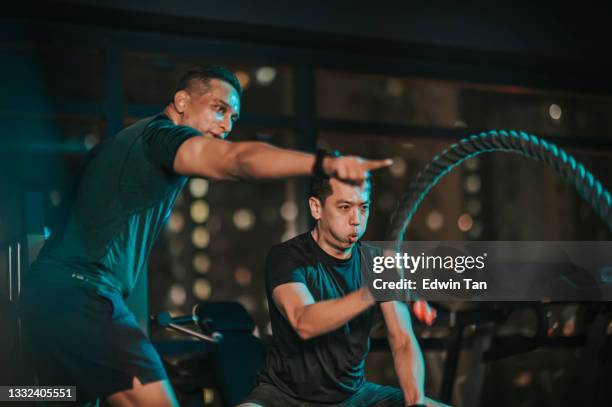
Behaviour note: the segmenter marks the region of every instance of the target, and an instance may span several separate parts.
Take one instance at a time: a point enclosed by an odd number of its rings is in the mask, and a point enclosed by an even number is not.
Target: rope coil
[[[575,188],[583,199],[588,202],[612,233],[612,198],[610,192],[576,159],[554,144],[534,135],[530,135],[522,131],[491,130],[492,131],[475,134],[463,139],[444,150],[438,155],[421,171],[400,200],[397,208],[391,218],[391,228],[389,239],[401,244],[406,230],[414,214],[425,197],[438,181],[454,168],[468,159],[487,152],[508,152],[522,155],[548,164],[558,176]]]

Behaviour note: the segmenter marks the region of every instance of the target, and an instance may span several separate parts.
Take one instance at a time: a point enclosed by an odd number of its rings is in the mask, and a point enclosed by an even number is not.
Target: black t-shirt
[[[308,232],[276,246],[270,250],[266,263],[266,287],[273,334],[273,341],[268,351],[266,365],[260,375],[260,381],[270,383],[293,397],[315,403],[325,403],[340,402],[356,392],[364,381],[364,367],[370,344],[369,336],[373,320],[373,307],[362,313],[335,331],[307,340],[301,339],[276,306],[272,297],[273,289],[282,284],[296,282],[305,284],[316,301],[339,298],[359,289],[361,285],[361,264],[371,261],[371,251],[359,242],[353,247],[351,257],[345,260],[334,258],[321,249]]]
[[[188,179],[173,172],[173,164],[177,150],[184,140],[202,134],[191,127],[174,125],[166,115],[162,114],[155,117],[141,120],[119,132],[116,136],[107,139],[91,151],[82,172],[74,202],[62,234],[53,236],[45,245],[29,274],[30,281],[58,282],[91,286],[118,291],[125,297],[132,291],[139,273],[143,269],[154,242],[168,217],[176,199]]]

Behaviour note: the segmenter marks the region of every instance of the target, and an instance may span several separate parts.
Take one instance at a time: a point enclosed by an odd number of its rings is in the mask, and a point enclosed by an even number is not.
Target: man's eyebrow
[[[215,98],[214,101],[216,103],[218,103],[230,108],[231,108],[231,104],[230,106],[228,103],[221,99],[217,98]]]
[[[346,200],[342,200],[342,199],[336,201],[336,204],[344,204],[342,203],[354,204],[358,202],[362,202],[360,203],[361,205],[365,204],[369,204],[370,202],[370,200],[362,201]]]
[[[227,108],[229,108],[233,113],[234,111],[234,115],[239,116],[239,114],[235,111],[234,110],[232,106],[223,100],[215,97],[214,102],[222,105]]]

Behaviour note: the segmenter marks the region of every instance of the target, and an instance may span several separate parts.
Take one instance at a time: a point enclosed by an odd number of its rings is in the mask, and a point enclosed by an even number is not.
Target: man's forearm
[[[266,178],[270,179],[300,176],[307,176],[312,174],[315,158],[313,154],[279,148],[273,146],[262,142],[244,142],[235,144],[236,148],[233,159],[232,174],[235,178],[242,179]]]
[[[424,389],[424,363],[421,350],[413,334],[408,340],[404,340],[401,344],[391,345],[395,369],[398,378],[399,384],[407,403],[414,404],[422,402],[425,396]]]
[[[375,302],[362,290],[358,290],[341,298],[330,300],[321,301],[305,306],[296,319],[294,328],[302,339],[309,339],[332,331],[337,329],[351,320],[372,306]]]
[[[308,153],[280,148],[261,142],[242,142],[232,143],[222,140],[204,137],[192,137],[180,145],[176,153],[173,165],[173,170],[180,175],[189,176],[198,176],[218,180],[255,179],[274,179],[312,175],[316,159],[315,155]],[[365,160],[359,157],[351,156],[342,157],[323,157],[318,171],[346,182],[360,184],[367,178],[368,172],[391,165],[393,160]]]

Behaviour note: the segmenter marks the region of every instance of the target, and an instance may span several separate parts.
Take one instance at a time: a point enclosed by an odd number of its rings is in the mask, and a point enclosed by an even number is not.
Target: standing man
[[[75,200],[64,229],[47,243],[31,269],[20,303],[27,347],[31,349],[40,385],[75,385],[80,404],[100,398],[113,406],[173,406],[177,404],[159,356],[124,303],[147,259],[154,242],[170,213],[174,203],[190,175],[218,180],[265,179],[310,175],[314,172],[331,176],[346,182],[362,183],[370,170],[388,166],[390,160],[368,161],[355,157],[329,157],[276,148],[261,142],[225,142],[240,113],[241,88],[236,76],[222,67],[208,67],[190,70],[181,79],[171,101],[160,115],[139,121],[106,140],[93,150],[82,173]]]
[[[367,181],[361,185],[351,185],[332,179],[318,177],[314,180],[309,204],[312,217],[317,221],[314,229],[272,248],[266,261],[266,287],[274,341],[269,349],[265,366],[259,376],[257,385],[240,407],[305,407],[325,405],[331,407],[367,406],[390,407],[421,404],[431,406],[442,405],[424,396],[424,364],[419,346],[412,329],[409,312],[405,303],[395,301],[383,302],[380,306],[387,328],[389,342],[400,389],[364,381],[365,360],[370,348],[370,335],[375,302],[366,287],[362,285],[362,267],[373,262],[374,249],[359,242],[366,229],[369,214],[371,182]],[[433,321],[434,313],[420,309],[422,319],[430,325]]]

